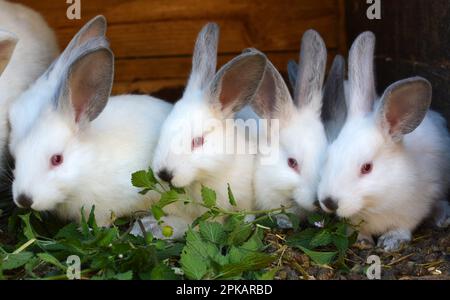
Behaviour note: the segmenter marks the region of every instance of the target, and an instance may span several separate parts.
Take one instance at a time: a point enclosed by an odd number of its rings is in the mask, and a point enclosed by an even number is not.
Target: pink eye
[[[372,172],[373,168],[373,163],[366,163],[361,166],[361,173],[362,175],[366,175]]]
[[[191,148],[193,149],[203,146],[204,142],[204,138],[203,136],[201,137],[197,137],[193,139],[192,138],[192,143]]]
[[[288,158],[288,166],[292,169],[296,171],[299,171],[299,168],[297,160],[293,158]]]
[[[54,154],[51,158],[51,165],[55,167],[61,165],[63,162],[63,156],[59,154],[55,155]]]

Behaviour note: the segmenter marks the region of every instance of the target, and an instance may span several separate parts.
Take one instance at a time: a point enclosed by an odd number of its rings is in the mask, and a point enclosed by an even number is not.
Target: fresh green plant
[[[281,253],[270,251],[265,238],[266,234],[276,229],[277,224],[274,217],[281,213],[288,216],[294,228],[285,241],[288,246],[297,248],[310,257],[312,261],[319,265],[327,265],[346,270],[345,258],[348,248],[354,241],[355,234],[348,235],[349,225],[344,221],[340,221],[325,215],[310,214],[307,224],[300,224],[298,217],[286,212],[286,208],[262,211],[241,211],[236,208],[239,200],[235,198],[229,185],[228,194],[229,201],[234,210],[226,210],[217,206],[216,192],[206,187],[202,187],[202,199],[191,199],[184,190],[164,185],[154,177],[152,170],[135,172],[132,176],[132,183],[144,194],[151,190],[160,193],[162,199],[153,205],[148,213],[153,215],[160,223],[164,236],[171,237],[173,229],[162,221],[167,205],[196,205],[205,212],[191,224],[183,240],[177,241],[155,239],[151,232],[144,232],[143,237],[129,234],[136,218],[119,219],[109,228],[98,227],[95,221],[95,207],[93,207],[87,219],[83,218],[79,224],[74,223],[64,224],[47,214],[17,210],[9,216],[8,225],[0,228],[0,279],[67,279],[68,257],[76,254],[80,259],[82,279],[144,279],[273,279],[279,269],[275,262],[279,260]],[[2,231],[8,231],[13,241],[3,242]],[[257,216],[253,221],[246,221],[249,215]]]

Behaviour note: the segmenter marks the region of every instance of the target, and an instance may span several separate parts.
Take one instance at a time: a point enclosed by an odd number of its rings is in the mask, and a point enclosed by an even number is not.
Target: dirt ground
[[[281,265],[281,267],[275,278],[282,280],[312,279],[323,280],[367,280],[366,271],[369,264],[366,263],[367,258],[372,255],[377,255],[380,257],[382,266],[381,271],[381,279],[390,280],[450,280],[450,228],[444,229],[439,229],[428,226],[424,226],[415,231],[412,243],[403,246],[398,252],[387,253],[378,248],[371,248],[361,245],[355,245],[351,248],[347,257],[347,264],[351,270],[347,273],[331,268],[319,267],[313,263],[307,256],[300,251],[286,247],[283,250],[283,239],[286,235],[282,233],[269,234],[266,239],[274,241],[271,251],[284,251],[281,260],[276,264]]]

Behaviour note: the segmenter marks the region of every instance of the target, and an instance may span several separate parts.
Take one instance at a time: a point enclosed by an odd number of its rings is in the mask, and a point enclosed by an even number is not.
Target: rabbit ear
[[[431,85],[426,79],[419,77],[415,77],[396,82],[387,88],[382,97],[380,105],[377,114],[377,121],[380,127],[392,137],[394,141],[398,141],[405,135],[412,132],[418,127],[425,117],[431,103],[432,93],[432,89]]]
[[[294,60],[290,60],[288,63],[287,68],[288,72],[288,76],[290,84],[290,85],[294,90],[297,81],[298,69],[298,65]]]
[[[194,51],[192,70],[188,84],[188,88],[199,89],[204,89],[210,84],[216,72],[217,58],[217,52],[219,36],[219,26],[215,23],[207,23],[198,35]]]
[[[62,55],[68,55],[76,48],[82,45],[91,39],[100,37],[104,37],[106,33],[107,23],[105,17],[102,15],[98,15],[92,19],[80,29],[80,31],[74,36],[69,44],[64,51]]]
[[[375,35],[371,32],[364,32],[357,37],[352,46],[349,55],[349,83],[350,87],[349,100],[349,105],[348,109],[351,116],[357,115],[366,114],[372,111],[376,95],[374,72],[374,62],[375,40]]]
[[[233,59],[221,68],[215,76],[209,87],[210,99],[210,104],[213,108],[221,111],[224,117],[227,117],[238,111],[251,101],[257,90],[263,76],[267,61],[265,56],[256,52],[246,52]]]
[[[327,54],[325,43],[319,34],[313,30],[307,30],[303,36],[301,45],[300,64],[299,66],[296,84],[294,101],[298,104],[299,108],[306,106],[310,106],[320,111],[322,104],[322,90],[325,73]]]
[[[67,79],[65,83],[63,95],[59,98],[58,108],[63,111],[69,111],[74,117],[75,123],[82,123],[92,121],[102,112],[106,105],[110,95],[112,86],[114,69],[114,57],[112,52],[106,48],[99,48],[87,52],[83,54],[71,64],[67,74]]]
[[[0,75],[2,74],[9,62],[11,58],[18,41],[18,37],[15,35],[11,33],[1,30],[0,31]]]
[[[294,105],[288,89],[280,73],[276,69],[270,61],[267,61],[267,63],[264,75],[254,100],[252,106],[256,113],[262,118],[270,120],[271,119],[278,119],[283,122],[280,124],[285,124],[289,119],[292,112],[296,109]]]
[[[345,60],[341,55],[337,55],[334,60],[326,81],[324,89],[322,113],[322,119],[325,124],[329,124],[330,121],[333,121],[333,126],[338,126],[337,131],[338,133],[345,122],[347,112],[346,101],[344,88],[345,72]]]

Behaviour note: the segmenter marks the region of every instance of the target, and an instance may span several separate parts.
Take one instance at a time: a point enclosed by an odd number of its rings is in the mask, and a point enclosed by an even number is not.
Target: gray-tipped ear
[[[114,57],[112,52],[106,48],[99,48],[88,52],[82,55],[72,63],[68,71],[67,79],[64,88],[64,92],[59,100],[58,109],[71,112],[76,123],[82,123],[94,120],[104,109],[108,101],[112,88],[114,69]]]
[[[419,126],[425,117],[431,103],[432,93],[432,86],[426,79],[419,77],[415,77],[402,80],[397,82],[388,87],[384,93],[381,100],[377,115],[377,121],[380,127],[392,137],[394,141],[399,141],[403,136],[412,132]]]
[[[341,55],[337,55],[334,60],[326,81],[324,88],[322,114],[322,120],[323,120],[329,141],[331,141],[335,139],[343,126],[345,122],[347,114],[346,100],[344,87],[345,75],[345,60]]]
[[[351,116],[358,115],[363,115],[372,111],[374,102],[376,98],[375,79],[374,67],[375,35],[371,32],[364,32],[357,37],[350,50],[349,57],[349,84],[350,88],[349,99],[349,105],[348,109]]]
[[[1,30],[0,31],[0,75],[1,75],[7,66],[13,54],[15,48],[18,42],[18,37],[15,35],[11,33]]]
[[[301,48],[300,60],[296,85],[294,101],[298,104],[299,107],[308,106],[312,105],[315,108],[319,110],[322,104],[322,89],[324,80],[327,56],[327,52],[325,44],[320,35],[315,30],[307,30],[304,34],[302,39]]]
[[[193,64],[188,86],[189,88],[200,89],[204,89],[210,84],[216,72],[217,62],[217,53],[219,37],[219,26],[215,23],[209,23],[203,27],[203,28],[199,34],[196,41],[193,57]]]
[[[267,59],[263,54],[249,52],[242,54],[232,60],[222,67],[215,76],[209,87],[211,105],[214,110],[219,110],[225,118],[242,109],[247,104],[251,102],[258,89],[265,70]]]
[[[270,61],[267,61],[267,63],[264,75],[253,102],[252,101],[252,106],[255,111],[260,117],[268,120],[273,119],[279,119],[281,125],[285,124],[290,118],[291,113],[297,108],[294,105],[288,89],[281,75]]]
[[[102,15],[98,15],[92,19],[81,28],[78,33],[74,36],[69,44],[64,51],[62,55],[68,56],[73,50],[82,45],[91,39],[100,37],[104,37],[106,33],[107,23],[106,18]]]
[[[298,65],[294,60],[290,60],[287,65],[288,77],[291,88],[292,88],[294,91],[297,80],[298,70]]]

